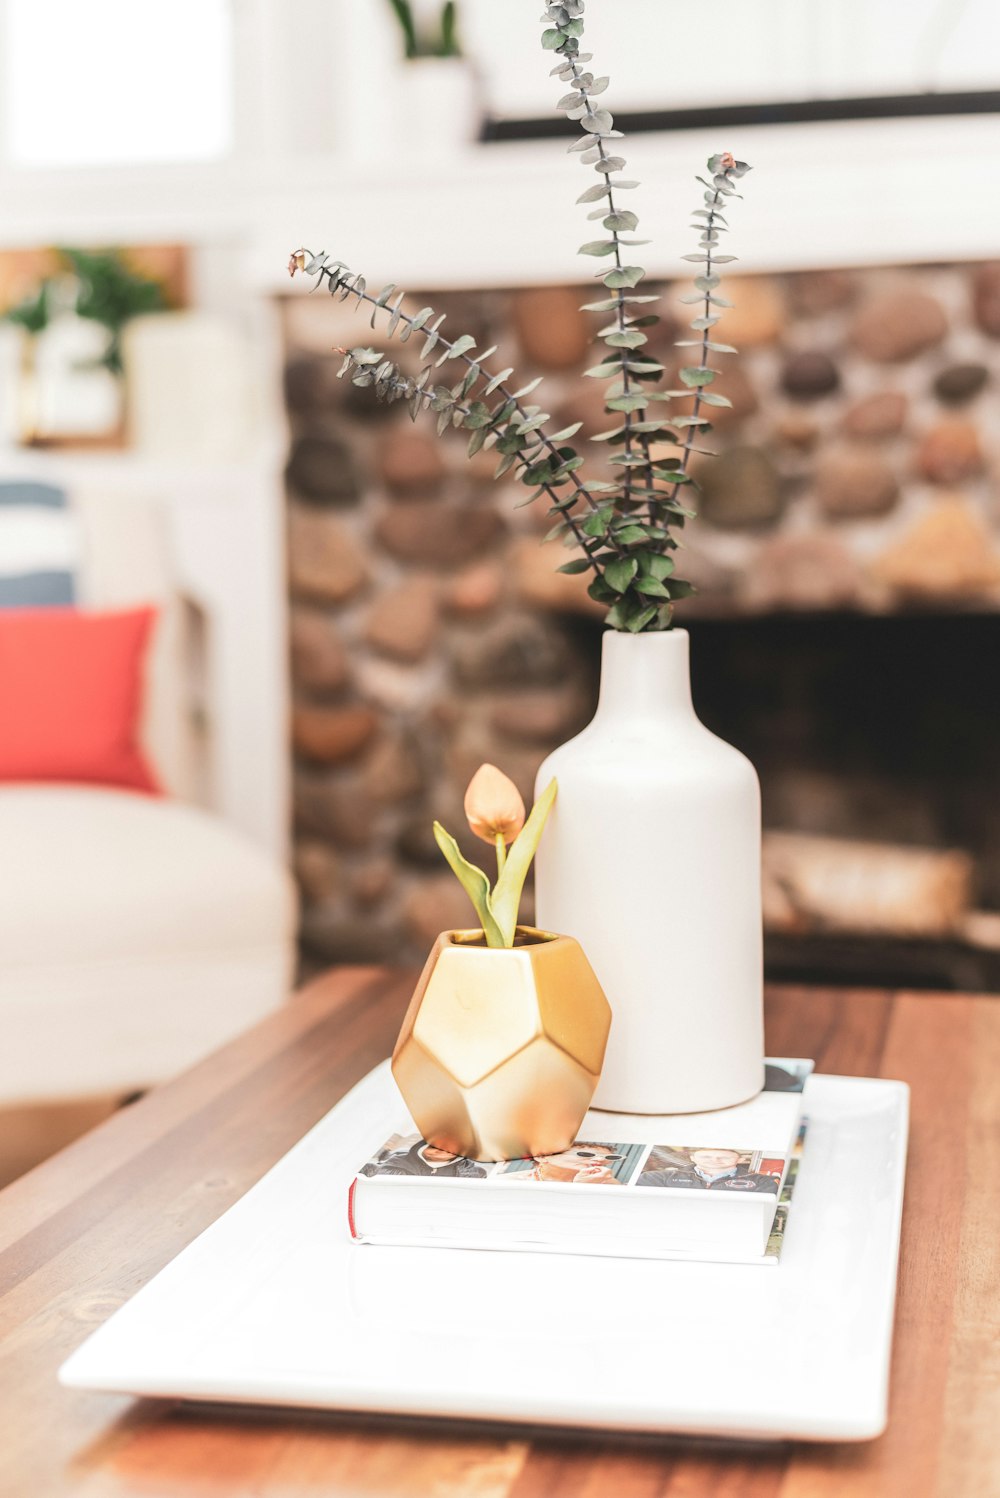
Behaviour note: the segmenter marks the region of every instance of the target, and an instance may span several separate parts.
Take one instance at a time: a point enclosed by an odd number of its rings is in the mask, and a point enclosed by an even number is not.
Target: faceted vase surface
[[[518,927],[513,948],[488,949],[479,930],[444,932],[436,940],[405,1016],[392,1058],[393,1075],[418,1129],[427,1141],[453,1153],[488,1162],[562,1151],[573,1141],[592,1098],[603,1061],[611,1019],[609,1005],[579,944],[574,939],[527,927]]]

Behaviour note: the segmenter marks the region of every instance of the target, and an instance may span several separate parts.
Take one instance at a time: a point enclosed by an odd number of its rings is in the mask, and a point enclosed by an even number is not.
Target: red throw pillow
[[[160,795],[160,790],[139,746],[139,718],[142,705],[144,656],[156,610],[146,607],[118,612],[81,612],[73,608],[0,609],[0,781],[58,781],[99,783]]]

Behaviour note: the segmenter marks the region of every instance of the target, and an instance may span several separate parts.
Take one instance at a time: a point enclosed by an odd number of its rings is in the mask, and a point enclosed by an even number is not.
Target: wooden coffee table
[[[769,1052],[811,1055],[823,1071],[901,1078],[913,1087],[911,1141],[888,1433],[864,1446],[761,1445],[555,1433],[440,1422],[199,1409],[67,1391],[56,1383],[56,1369],[73,1348],[247,1189],[368,1070],[388,1053],[413,982],[413,974],[353,967],[320,978],[278,1013],[194,1069],[123,1111],[0,1195],[0,1498],[77,1494],[85,1498],[292,1498],[361,1498],[791,1498],[988,1498],[1000,1484],[1000,998],[820,989],[780,989],[768,994]]]

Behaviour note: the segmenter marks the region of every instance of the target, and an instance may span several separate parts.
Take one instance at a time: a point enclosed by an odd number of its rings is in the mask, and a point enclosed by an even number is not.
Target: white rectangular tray
[[[347,1188],[358,1166],[380,1145],[400,1103],[386,1063],[374,1070],[256,1185],[81,1346],[60,1370],[61,1382],[72,1387],[186,1399],[499,1420],[626,1430],[843,1440],[874,1438],[885,1424],[907,1132],[908,1090],[903,1083],[817,1075],[806,1084],[810,1129],[778,1267],[370,1246],[351,1243],[346,1216]]]

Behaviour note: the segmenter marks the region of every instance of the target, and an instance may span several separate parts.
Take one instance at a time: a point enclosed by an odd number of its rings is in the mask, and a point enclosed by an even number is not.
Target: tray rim
[[[169,1370],[158,1376],[136,1376],[109,1369],[103,1354],[106,1341],[111,1340],[114,1365],[114,1338],[124,1317],[135,1317],[134,1303],[245,1203],[317,1132],[329,1127],[332,1116],[389,1067],[387,1061],[378,1064],[232,1205],[163,1267],[76,1348],[58,1370],[59,1383],[68,1388],[153,1398],[165,1397],[212,1408],[228,1406],[313,1410],[405,1420],[429,1419],[525,1428],[536,1427],[630,1433],[703,1435],[739,1439],[790,1439],[825,1442],[849,1442],[873,1439],[883,1433],[888,1419],[888,1388],[897,1288],[909,1121],[909,1086],[903,1081],[814,1073],[815,1091],[845,1083],[880,1093],[892,1106],[899,1129],[898,1143],[891,1156],[892,1220],[882,1260],[891,1265],[891,1282],[885,1302],[886,1326],[874,1371],[878,1407],[852,1418],[839,1414],[827,1424],[811,1412],[802,1423],[792,1411],[775,1426],[734,1422],[721,1425],[694,1407],[665,1424],[663,1411],[638,1411],[629,1419],[619,1412],[604,1421],[590,1413],[583,1417],[554,1399],[547,1410],[528,1413],[478,1406],[470,1390],[466,1389],[459,1409],[451,1396],[422,1396],[414,1401],[412,1390],[383,1383],[378,1388],[316,1389],[315,1381],[286,1379],[284,1390],[264,1393],[233,1378],[225,1390],[207,1386],[198,1377]],[[781,1265],[727,1264],[699,1265],[716,1271],[781,1274]],[[433,1253],[481,1253],[489,1250],[433,1249]],[[408,1248],[379,1246],[377,1252],[405,1254]],[[372,1245],[357,1244],[350,1251],[371,1252]],[[680,1261],[663,1259],[653,1262],[677,1268]]]

